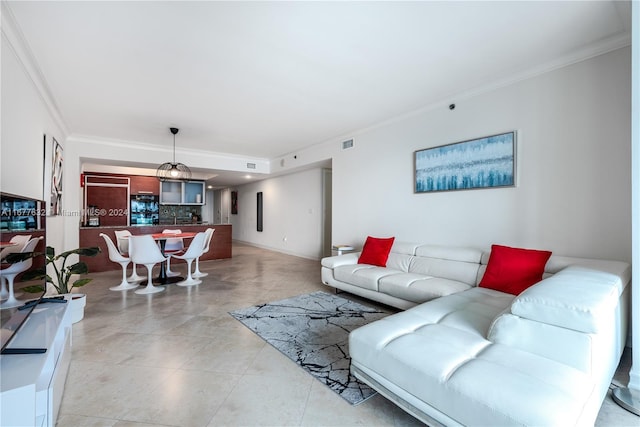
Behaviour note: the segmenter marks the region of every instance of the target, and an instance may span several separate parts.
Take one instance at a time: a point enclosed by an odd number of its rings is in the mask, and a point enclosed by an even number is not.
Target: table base
[[[184,277],[176,276],[172,276],[174,277],[167,277],[163,278],[157,277],[151,281],[155,284],[167,285],[165,284],[173,284],[184,280]]]

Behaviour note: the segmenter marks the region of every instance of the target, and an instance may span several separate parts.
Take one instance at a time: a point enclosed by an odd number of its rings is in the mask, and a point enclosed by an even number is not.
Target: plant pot
[[[71,322],[76,323],[83,319],[84,315],[84,309],[86,305],[86,294],[74,293],[70,293],[72,294],[67,294],[69,298],[69,302],[70,306],[69,309],[71,312]]]

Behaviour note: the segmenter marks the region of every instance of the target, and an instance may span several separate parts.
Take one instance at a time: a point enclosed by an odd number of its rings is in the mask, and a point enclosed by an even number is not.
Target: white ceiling
[[[481,88],[549,69],[630,43],[630,3],[610,1],[530,2],[207,2],[8,1],[11,12],[37,62],[67,128],[72,135],[151,143],[171,147],[170,125],[180,128],[176,146],[272,159],[430,105],[450,101]]]

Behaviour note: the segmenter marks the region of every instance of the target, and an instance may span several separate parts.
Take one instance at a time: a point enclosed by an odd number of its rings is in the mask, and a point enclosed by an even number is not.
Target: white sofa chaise
[[[382,279],[395,275],[418,274],[397,267],[416,265],[411,255],[405,264],[398,264],[395,245],[386,270],[382,267],[357,267],[344,256],[323,260],[323,281],[343,282],[341,289],[352,290],[356,284],[340,281],[350,276],[337,273],[343,265],[355,271],[370,270],[359,274],[369,279],[377,277],[378,287],[374,292],[370,283],[363,296],[373,295],[378,301],[417,306],[357,329],[350,334],[349,347],[353,374],[426,424],[496,426],[501,425],[558,426],[593,425],[625,346],[630,295],[630,265],[622,262],[552,256],[546,264],[544,279],[517,296],[477,286],[486,268],[489,253],[480,254],[475,280],[461,291],[442,285],[442,297],[427,296],[428,301],[418,305],[404,293],[387,294],[382,291]],[[444,270],[430,269],[431,277],[457,281],[450,275],[440,277],[453,264],[435,258],[427,261],[434,265],[448,265]]]

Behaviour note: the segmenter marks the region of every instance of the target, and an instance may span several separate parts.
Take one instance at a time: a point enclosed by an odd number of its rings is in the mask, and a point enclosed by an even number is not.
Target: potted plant
[[[28,271],[23,275],[22,280],[24,281],[40,279],[46,278],[46,284],[51,284],[55,289],[58,294],[71,294],[72,289],[82,287],[93,280],[90,278],[83,278],[77,279],[72,276],[88,273],[88,266],[82,260],[71,265],[66,265],[69,256],[74,254],[82,256],[95,256],[102,251],[97,247],[79,248],[67,251],[56,255],[54,247],[47,246],[45,256],[45,266],[41,268]],[[72,311],[72,322],[74,323],[82,319],[84,314],[84,307],[86,304],[86,294],[75,293],[71,295]],[[42,285],[35,285],[22,288],[27,292],[39,293],[46,290]],[[52,266],[55,276],[53,277],[47,274],[46,268],[49,264]],[[32,256],[41,255],[34,252]],[[62,260],[61,264],[58,263]]]

